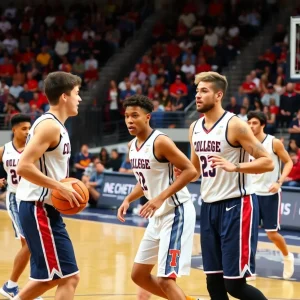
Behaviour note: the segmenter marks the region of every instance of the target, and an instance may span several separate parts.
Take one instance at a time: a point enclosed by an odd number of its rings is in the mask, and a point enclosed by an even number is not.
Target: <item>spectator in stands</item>
[[[179,20],[182,21],[186,28],[189,29],[192,27],[196,20],[195,15],[191,12],[187,11],[189,10],[184,9],[183,14],[180,15]]]
[[[294,140],[290,140],[289,143],[288,148],[289,152],[291,150],[295,152],[296,154],[297,152],[298,157],[298,161],[300,161],[300,147],[298,147],[296,141]]]
[[[296,187],[300,187],[300,162],[297,153],[291,150],[289,153],[290,156],[293,162],[293,167],[289,175],[285,179],[284,183],[282,184],[283,186]]]
[[[215,34],[212,27],[208,27],[207,32],[204,37],[204,41],[206,41],[209,46],[214,48],[218,43],[218,39],[219,39],[216,33]]]
[[[280,98],[279,94],[275,91],[274,87],[271,82],[267,85],[268,91],[268,92],[264,94],[264,95],[261,100],[262,104],[268,106],[270,105],[270,100],[271,98],[275,100],[275,105],[279,107],[280,103]]]
[[[3,62],[0,66],[0,77],[4,79],[7,85],[11,85],[12,83],[12,78],[15,72],[15,68],[8,56],[4,56],[3,61]]]
[[[38,88],[38,84],[37,80],[33,77],[33,73],[31,72],[27,72],[27,80],[28,90],[32,92],[36,92]]]
[[[109,153],[108,153],[107,149],[103,147],[103,149],[102,147],[99,154],[99,158],[101,163],[101,165],[102,163],[106,170],[108,168],[107,166],[110,159]]]
[[[112,170],[113,171],[118,172],[120,168],[123,161],[118,152],[117,149],[112,149],[110,156],[110,159],[107,164],[107,168]]]
[[[2,15],[0,18],[0,31],[5,34],[7,32],[11,29],[11,23],[6,19],[5,15]]]
[[[83,80],[85,69],[85,67],[80,56],[76,56],[75,61],[72,66],[72,73],[82,78]]]
[[[225,109],[228,111],[233,113],[237,115],[240,113],[240,107],[237,103],[236,99],[233,95],[231,98],[230,96],[230,104],[227,105]]]
[[[286,87],[286,92],[282,95],[280,97],[280,121],[282,126],[288,126],[292,120],[294,112],[298,109],[299,105],[298,95],[294,92],[294,88],[292,83],[288,83]]]
[[[205,27],[203,25],[201,20],[199,18],[196,23],[191,29],[189,32],[189,35],[192,41],[202,41],[205,34]]]
[[[174,83],[170,85],[170,93],[171,97],[176,99],[177,101],[181,98],[186,97],[188,93],[187,86],[187,85],[182,82],[181,77],[180,75],[176,75],[176,78]]]
[[[85,70],[88,70],[89,69],[91,65],[95,68],[93,69],[98,69],[98,61],[95,59],[93,54],[90,54],[89,59],[85,61]]]
[[[3,40],[2,44],[9,54],[11,55],[15,52],[13,51],[18,48],[19,44],[18,40],[17,39],[13,37],[11,33],[7,33],[6,39]]]
[[[29,103],[33,98],[33,93],[34,92],[30,91],[29,92],[28,85],[26,82],[23,87],[24,88],[22,92],[19,95],[20,98],[23,98],[26,103]]]
[[[36,60],[40,63],[42,67],[44,67],[48,65],[51,58],[50,54],[48,53],[47,48],[46,46],[43,46],[40,53],[37,56]]]
[[[300,146],[300,109],[298,109],[296,118],[293,120],[291,122],[289,126],[288,132],[290,133],[290,140],[295,140],[296,143],[299,148]]]
[[[8,90],[9,93],[9,86],[8,86],[3,78],[1,78],[0,85],[0,95],[1,97],[4,93],[4,90]]]
[[[245,83],[244,81],[242,85],[243,91],[243,93],[247,95],[250,99],[252,101],[254,101],[254,98],[257,91],[256,85],[252,80],[250,75],[247,75],[246,78]]]
[[[17,106],[19,110],[22,114],[26,114],[30,112],[30,107],[29,103],[25,102],[25,99],[21,97],[20,96],[17,104]]]
[[[23,69],[24,69],[22,64],[20,62],[16,67],[16,71],[13,76],[13,82],[14,80],[19,84],[17,85],[22,85],[22,87],[25,82],[25,73]]]
[[[76,170],[76,175],[75,175],[77,179],[81,180],[84,170],[88,167],[91,162],[92,158],[92,156],[89,152],[89,150],[88,145],[84,144],[81,147],[81,151],[77,154],[75,158],[75,162],[74,166]]]
[[[101,162],[99,158],[100,157],[94,156],[93,155],[91,163],[89,165],[84,171],[82,177],[82,182],[86,184],[88,181],[89,183],[90,178],[95,171],[96,173],[96,164]]]
[[[196,72],[198,75],[198,73],[211,71],[211,65],[207,63],[206,58],[204,56],[200,56],[198,62],[199,60],[199,62],[196,67]]]
[[[55,53],[60,57],[62,57],[68,54],[69,50],[69,44],[66,40],[64,35],[62,35],[57,41],[55,45]]]
[[[17,99],[22,91],[23,91],[23,87],[19,85],[17,81],[15,80],[13,80],[12,85],[9,90],[10,94],[14,96],[14,98],[16,98]]]
[[[265,114],[267,121],[267,123],[264,130],[266,134],[269,134],[274,135],[276,131],[276,115],[270,111],[269,106],[264,106],[263,109],[263,113]]]
[[[248,121],[247,112],[247,108],[245,106],[241,106],[240,109],[240,114],[239,112],[238,117],[246,122]]]
[[[145,81],[147,77],[147,76],[140,68],[140,64],[136,64],[135,67],[135,71],[133,71],[130,73],[130,77],[129,77],[131,82],[133,82],[134,78],[137,77],[139,81],[143,84]]]
[[[189,58],[187,58],[185,62],[182,66],[181,69],[186,75],[187,80],[188,80],[194,77],[195,73],[195,67],[191,62]]]
[[[92,65],[90,65],[88,69],[84,73],[84,84],[87,85],[88,88],[92,88],[94,86],[96,82],[99,78],[99,74],[97,69]]]
[[[126,157],[127,158],[123,161],[119,170],[120,173],[133,174],[133,170],[132,170],[130,161],[129,156],[129,154],[127,154]]]
[[[263,110],[263,105],[260,99],[256,98],[255,97],[254,104],[254,109],[255,111],[259,111],[262,112]]]
[[[97,201],[98,202],[101,195],[101,189],[103,184],[104,178],[104,173],[103,175],[104,170],[104,166],[99,162],[95,164],[95,170],[90,177],[88,182],[86,182],[86,186],[88,189],[91,197],[90,198],[89,203],[93,206],[97,205]]]

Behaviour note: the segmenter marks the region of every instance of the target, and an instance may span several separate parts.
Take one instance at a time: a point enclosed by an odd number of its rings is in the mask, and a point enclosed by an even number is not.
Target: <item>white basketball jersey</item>
[[[30,139],[34,134],[35,129],[38,124],[47,119],[50,119],[57,123],[61,127],[60,134],[60,140],[57,146],[46,151],[39,160],[35,162],[35,166],[45,175],[59,181],[69,176],[69,162],[71,151],[69,136],[67,131],[63,124],[51,113],[45,113],[35,121],[30,130],[26,144],[30,143]],[[17,190],[17,199],[24,201],[43,201],[46,203],[51,204],[51,191],[47,188],[36,185],[23,178],[22,177]]]
[[[170,186],[176,178],[173,171],[173,165],[167,161],[158,161],[154,152],[154,145],[156,138],[160,135],[166,135],[161,132],[153,129],[153,131],[145,142],[138,149],[137,144],[137,138],[133,139],[130,147],[129,154],[132,169],[137,180],[140,184],[143,190],[145,197],[149,200],[153,199]],[[160,216],[166,213],[173,208],[191,199],[188,189],[185,186],[184,188],[169,198],[165,200],[161,207],[155,212],[155,216]]]
[[[224,112],[223,116],[218,120],[210,130],[205,129],[205,118],[203,117],[197,121],[194,127],[192,135],[192,141],[196,154],[198,155],[201,168],[202,179],[201,180],[201,195],[204,202],[208,202],[210,203],[248,195],[252,193],[251,184],[251,176],[245,173],[233,172],[227,172],[220,168],[211,168],[211,164],[208,160],[211,155],[218,155],[233,163],[249,162],[249,155],[243,148],[230,145],[227,139],[227,129],[229,120],[236,115],[229,112]]]
[[[22,152],[19,152],[14,146],[12,141],[4,145],[4,149],[2,157],[2,160],[4,168],[7,174],[7,182],[8,186],[7,187],[9,192],[16,193],[17,187],[19,183],[21,177],[17,175],[16,170],[19,159]]]
[[[252,181],[254,188],[254,192],[258,195],[271,195],[275,193],[270,193],[269,190],[270,186],[280,178],[281,174],[281,162],[278,156],[274,153],[273,148],[273,141],[275,137],[271,135],[266,135],[265,139],[262,142],[262,143],[264,147],[271,156],[274,163],[274,170],[272,171],[260,174],[253,174],[252,177]],[[250,160],[254,160],[254,159],[251,155]],[[281,190],[280,188],[279,193]]]

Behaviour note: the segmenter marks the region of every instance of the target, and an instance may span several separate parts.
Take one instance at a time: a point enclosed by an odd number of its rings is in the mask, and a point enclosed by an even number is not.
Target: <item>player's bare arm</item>
[[[189,132],[189,138],[191,151],[191,155],[190,159],[195,168],[197,172],[197,175],[190,181],[192,182],[197,181],[201,175],[201,171],[199,159],[196,153],[195,152],[194,146],[192,142],[192,136],[194,127],[197,121],[195,121],[190,125]],[[177,177],[181,174],[181,170],[175,167],[174,168],[175,176]]]
[[[135,201],[140,198],[144,195],[143,191],[139,182],[138,182],[132,190],[127,196],[124,200],[122,204],[119,208],[117,214],[118,219],[122,222],[125,222],[124,214],[125,216],[129,207],[130,203]],[[128,144],[128,150],[129,152],[130,148],[132,142],[131,140]]]
[[[277,193],[280,188],[282,184],[288,176],[293,167],[293,163],[288,153],[285,149],[283,143],[278,139],[273,139],[273,150],[276,155],[277,153],[277,155],[284,165],[281,175],[278,181],[273,183],[270,188],[269,191],[273,193]]]
[[[212,161],[212,167],[219,167],[229,172],[237,172],[253,174],[268,172],[274,170],[274,164],[271,157],[263,146],[256,138],[247,123],[241,120],[237,117],[233,117],[228,124],[228,133],[227,138],[231,145],[238,147],[241,147],[252,156],[256,159],[251,162],[237,163],[230,162],[219,156],[215,155],[210,158],[209,161]]]
[[[56,147],[60,140],[60,129],[59,125],[52,120],[45,120],[40,123],[35,129],[34,135],[26,146],[21,156],[17,167],[17,171],[18,175],[35,184],[41,186],[51,189],[55,189],[60,191],[62,195],[66,197],[70,202],[73,206],[73,201],[78,207],[79,204],[76,198],[82,199],[81,197],[72,187],[73,182],[65,183],[61,183],[45,175],[36,167],[34,163],[39,160],[42,155],[46,152],[48,148]]]
[[[184,187],[196,177],[197,173],[196,169],[187,157],[177,148],[175,144],[171,139],[163,135],[157,137],[154,143],[154,147],[155,155],[158,160],[166,160],[168,161],[177,168],[181,170],[181,174],[177,178],[170,186],[156,197],[147,202],[141,209],[140,214],[143,217],[151,217],[155,212],[162,204],[166,200]]]

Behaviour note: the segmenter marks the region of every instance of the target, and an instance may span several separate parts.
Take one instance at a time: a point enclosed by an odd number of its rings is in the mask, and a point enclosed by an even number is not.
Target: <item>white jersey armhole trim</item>
[[[237,117],[238,119],[238,116],[236,115],[232,115],[234,116],[231,116],[227,122],[226,126],[225,135],[226,142],[227,142],[229,146],[235,149],[242,148],[241,145],[237,146],[235,146],[230,143],[228,139],[228,126],[230,121],[233,117]]]

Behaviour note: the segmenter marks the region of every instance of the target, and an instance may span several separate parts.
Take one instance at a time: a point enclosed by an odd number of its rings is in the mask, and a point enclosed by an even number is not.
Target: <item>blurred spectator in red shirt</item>
[[[293,162],[293,167],[289,175],[285,179],[283,186],[296,187],[300,187],[300,162],[297,153],[291,150],[289,153],[290,156]]]

